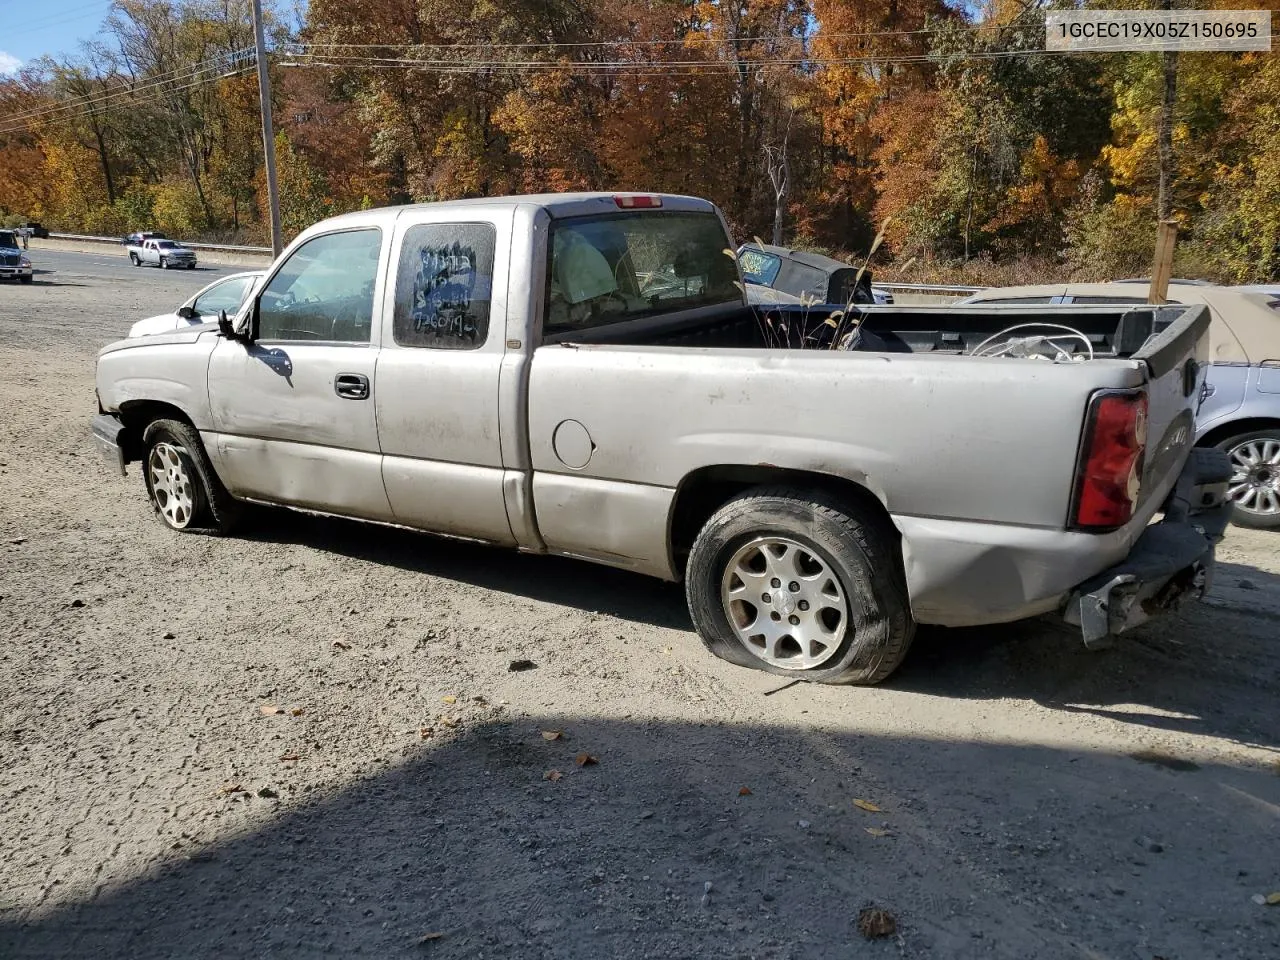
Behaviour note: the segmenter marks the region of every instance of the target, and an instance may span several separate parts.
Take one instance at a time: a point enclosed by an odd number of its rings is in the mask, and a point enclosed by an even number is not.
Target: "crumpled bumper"
[[[1194,448],[1174,488],[1163,506],[1164,519],[1147,527],[1124,560],[1076,587],[1066,602],[1063,614],[1068,623],[1080,626],[1085,645],[1094,648],[1110,645],[1111,637],[1202,596],[1211,586],[1216,546],[1230,520],[1233,505],[1226,495],[1232,468],[1225,453],[1215,449]]]

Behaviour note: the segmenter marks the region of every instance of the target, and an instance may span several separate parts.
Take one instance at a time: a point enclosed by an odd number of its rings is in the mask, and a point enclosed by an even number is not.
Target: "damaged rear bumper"
[[[1147,527],[1123,561],[1076,587],[1067,599],[1063,614],[1068,623],[1080,626],[1085,645],[1094,648],[1109,645],[1111,637],[1202,596],[1211,585],[1216,545],[1230,520],[1232,505],[1226,494],[1232,470],[1226,454],[1215,449],[1194,449],[1163,509],[1164,519]]]

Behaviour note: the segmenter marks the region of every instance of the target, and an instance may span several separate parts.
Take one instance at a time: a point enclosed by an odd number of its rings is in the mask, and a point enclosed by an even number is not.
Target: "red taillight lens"
[[[1138,501],[1145,448],[1148,401],[1145,393],[1106,393],[1095,397],[1090,406],[1083,458],[1079,472],[1074,520],[1075,527],[1089,529],[1112,529],[1123,525],[1131,519]]]
[[[623,209],[650,209],[661,208],[662,202],[660,197],[649,195],[616,195],[614,199],[617,206]]]

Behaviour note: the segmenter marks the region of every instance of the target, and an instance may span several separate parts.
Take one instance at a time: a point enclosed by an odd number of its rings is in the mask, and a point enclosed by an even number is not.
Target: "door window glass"
[[[375,228],[320,235],[299,246],[272,278],[259,299],[258,316],[258,338],[263,341],[296,340],[367,343],[371,339],[374,288],[381,244],[381,231]]]
[[[399,260],[392,336],[398,345],[444,349],[474,349],[483,345],[488,337],[496,234],[494,227],[487,224],[418,224],[406,230]]]

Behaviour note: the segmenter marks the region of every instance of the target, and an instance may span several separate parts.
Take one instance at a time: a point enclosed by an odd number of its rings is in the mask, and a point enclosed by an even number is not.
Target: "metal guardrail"
[[[183,242],[183,245],[191,249],[267,255],[271,257],[272,249],[265,247],[200,243],[196,242]],[[107,243],[120,246],[123,238],[59,233],[50,232],[47,238],[52,239],[90,242]]]
[[[977,293],[990,288],[979,286],[965,286],[941,284],[884,282],[873,281],[872,287],[886,290],[919,293],[953,293],[959,295],[967,295]]]

